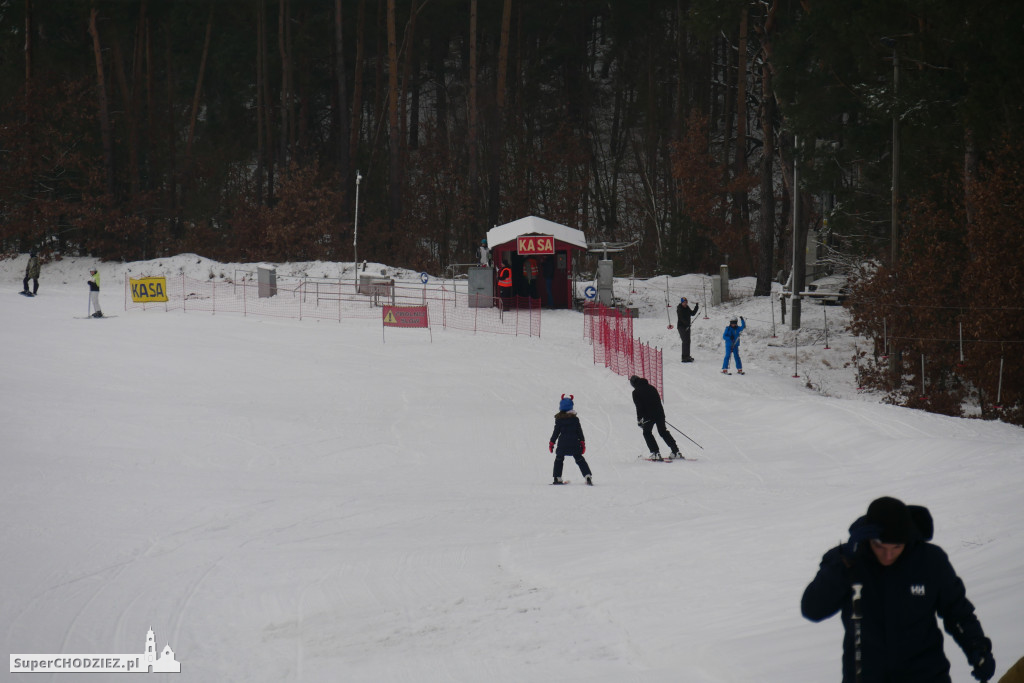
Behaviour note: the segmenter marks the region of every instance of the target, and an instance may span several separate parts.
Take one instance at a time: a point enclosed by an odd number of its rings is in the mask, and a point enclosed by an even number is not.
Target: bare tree
[[[113,198],[115,189],[113,138],[108,106],[104,68],[100,38],[96,23],[98,11],[94,4],[90,11],[89,32],[92,38],[95,63],[97,74],[97,87],[98,113],[100,121],[106,178],[106,191]]]

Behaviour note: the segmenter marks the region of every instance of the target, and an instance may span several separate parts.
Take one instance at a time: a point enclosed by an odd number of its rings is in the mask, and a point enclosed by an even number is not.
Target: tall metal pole
[[[800,330],[801,304],[799,293],[798,272],[798,264],[802,261],[798,259],[799,249],[799,209],[800,205],[798,184],[799,180],[798,170],[799,166],[799,150],[798,137],[794,135],[793,183],[792,210],[793,215],[792,238],[792,263],[791,292],[792,296],[791,305],[791,330]]]
[[[361,175],[357,168],[356,181],[355,208],[353,241],[354,261],[354,269],[355,293],[358,294],[359,288],[359,272],[357,252],[358,222],[359,192],[361,179]]]

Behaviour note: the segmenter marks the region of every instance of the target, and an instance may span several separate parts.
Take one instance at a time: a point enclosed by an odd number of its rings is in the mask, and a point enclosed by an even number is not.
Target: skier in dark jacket
[[[671,452],[670,458],[682,458],[678,445],[666,427],[664,409],[657,389],[645,379],[634,375],[628,379],[633,389],[632,396],[636,409],[638,424],[643,430],[643,435],[650,453],[650,460],[662,460],[657,442],[653,435],[653,431],[656,426],[659,434],[669,447]]]
[[[23,294],[28,294],[37,295],[39,286],[40,264],[36,250],[30,250],[30,257],[26,267],[25,277],[23,281]],[[29,281],[33,280],[33,288],[31,292],[29,290]]]
[[[573,395],[566,397],[563,393],[559,405],[559,412],[555,414],[555,423],[554,430],[549,441],[549,452],[556,452],[553,470],[553,484],[559,485],[564,483],[561,477],[563,468],[563,460],[566,455],[573,456],[588,485],[592,485],[592,474],[584,455],[586,450],[585,439],[580,421],[574,409]]]
[[[692,310],[689,308],[687,298],[682,297],[677,307],[677,327],[682,343],[682,362],[693,362],[694,360],[690,353],[691,339],[690,334],[692,317],[697,315],[699,308],[698,302]]]
[[[850,526],[850,541],[825,553],[816,576],[801,597],[802,616],[817,623],[840,611],[844,630],[843,683],[950,683],[950,664],[943,652],[943,638],[935,617],[941,617],[946,631],[965,653],[977,680],[988,681],[996,671],[989,640],[985,636],[963,585],[942,549],[928,542],[932,536],[931,514],[922,506],[907,506],[896,498],[884,497],[872,502],[866,514]]]

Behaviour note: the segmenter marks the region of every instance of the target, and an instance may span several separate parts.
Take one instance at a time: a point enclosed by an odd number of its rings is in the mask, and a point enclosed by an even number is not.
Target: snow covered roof
[[[585,237],[582,231],[534,216],[529,216],[506,224],[492,228],[487,234],[487,245],[491,249],[514,240],[521,235],[537,234],[554,236],[556,240],[585,249],[587,245]]]

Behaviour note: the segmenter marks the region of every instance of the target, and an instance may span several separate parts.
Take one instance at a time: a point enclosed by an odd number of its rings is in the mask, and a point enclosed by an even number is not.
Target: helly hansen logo
[[[925,586],[920,584],[910,585],[910,591],[911,595],[916,596],[925,596]]]

